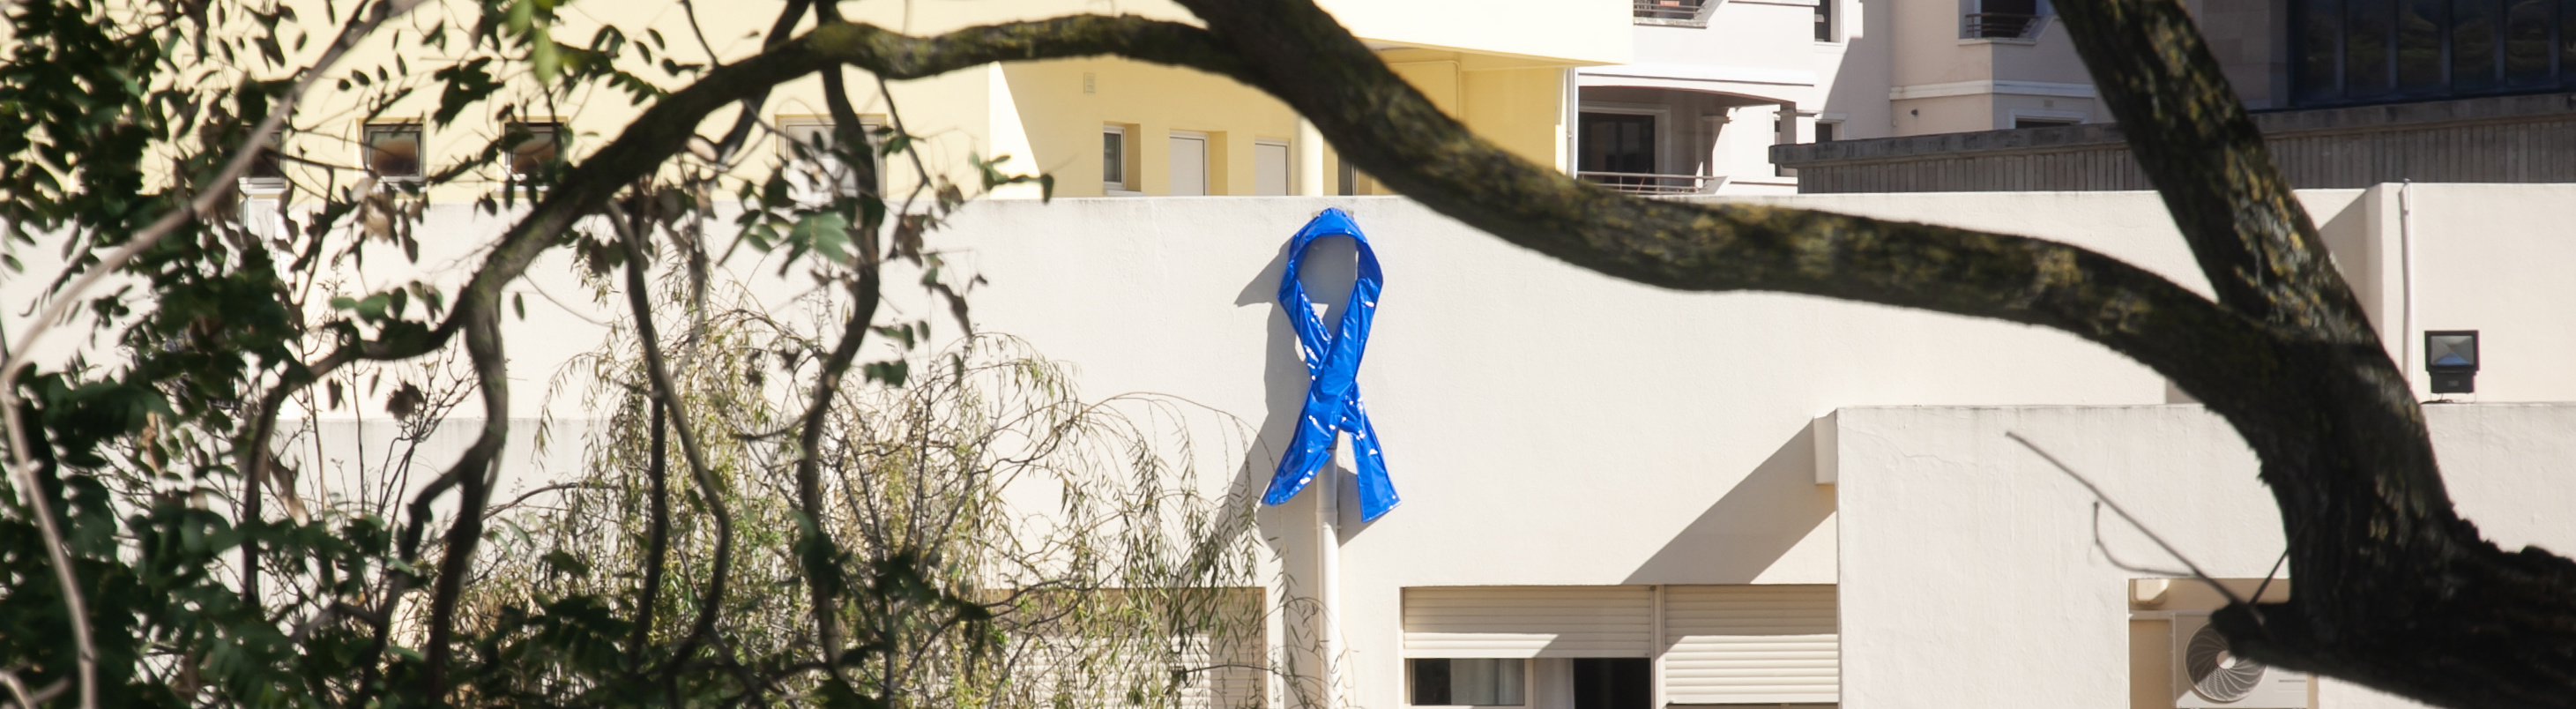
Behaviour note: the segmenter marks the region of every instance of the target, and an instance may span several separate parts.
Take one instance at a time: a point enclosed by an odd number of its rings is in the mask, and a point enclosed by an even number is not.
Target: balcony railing
[[[2029,14],[1999,13],[1972,13],[1964,15],[1961,35],[1962,39],[2033,39],[2046,24],[2044,16]]]
[[[1603,185],[1622,192],[1644,195],[1677,195],[1712,194],[1728,180],[1725,176],[1585,171],[1577,171],[1576,176],[1581,179]]]
[[[1663,25],[1702,27],[1706,26],[1706,12],[1715,5],[1707,0],[1633,0],[1633,15],[1636,24]]]

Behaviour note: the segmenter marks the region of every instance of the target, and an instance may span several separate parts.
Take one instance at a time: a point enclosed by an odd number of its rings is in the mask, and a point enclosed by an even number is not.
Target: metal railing
[[[1622,192],[1644,195],[1684,195],[1713,193],[1728,180],[1725,176],[1587,171],[1579,171],[1574,174],[1580,179],[1609,187]]]
[[[2003,13],[1970,13],[1964,15],[1961,37],[1965,39],[1985,38],[2024,39],[2032,38],[2045,24],[2043,15]]]
[[[1641,24],[1652,24],[1698,26],[1705,26],[1705,10],[1709,8],[1706,0],[1633,0],[1633,17]]]

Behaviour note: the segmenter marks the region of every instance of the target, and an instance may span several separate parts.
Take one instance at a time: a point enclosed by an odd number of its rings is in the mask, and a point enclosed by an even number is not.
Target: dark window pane
[[[263,148],[251,162],[247,170],[246,177],[262,179],[283,178],[282,160],[275,148]]]
[[[2443,0],[2398,0],[2396,71],[2399,89],[2412,92],[2438,89],[2443,77],[2440,23],[2444,15]]]
[[[1655,117],[1648,115],[1583,113],[1579,116],[1581,125],[1578,169],[1582,171],[1625,173],[1651,173],[1655,171]]]
[[[2455,90],[2471,91],[2495,87],[2497,82],[2498,14],[2497,0],[2455,0],[2452,9],[2452,85]]]
[[[1815,40],[1820,41],[1836,41],[1831,30],[1833,11],[1837,0],[1819,0],[1814,13],[1814,20]]]
[[[1122,185],[1126,182],[1125,163],[1124,133],[1120,131],[1106,131],[1103,135],[1103,180],[1105,184]]]
[[[2507,0],[2503,52],[2505,83],[2514,86],[2529,86],[2546,85],[2551,80],[2550,43],[2551,4],[2549,0]]]
[[[2348,0],[2344,31],[2345,80],[2349,96],[2383,93],[2390,89],[2391,59],[2389,48],[2392,38],[2393,3],[2388,0]]]
[[[510,167],[513,174],[522,176],[535,174],[554,161],[559,153],[560,147],[557,124],[519,124],[512,126],[505,140],[516,140],[510,147]]]
[[[1451,684],[1449,659],[1412,659],[1412,705],[1451,705],[1450,690]]]
[[[1642,658],[1580,658],[1572,660],[1574,679],[1574,709],[1649,709],[1651,702],[1651,676],[1649,660]]]
[[[2562,85],[2576,83],[2576,0],[2560,0],[2559,28],[2559,80]]]
[[[2297,91],[2302,99],[2321,100],[2339,96],[2341,87],[2338,78],[2338,52],[2341,34],[2341,0],[2299,0],[2298,45],[2301,56],[2297,65]],[[2576,0],[2562,0],[2573,4]]]

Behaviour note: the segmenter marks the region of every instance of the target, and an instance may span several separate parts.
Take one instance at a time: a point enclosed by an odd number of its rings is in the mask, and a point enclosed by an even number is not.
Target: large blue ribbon
[[[1355,377],[1360,365],[1382,285],[1382,271],[1367,240],[1346,212],[1328,208],[1301,229],[1291,242],[1278,297],[1299,339],[1299,351],[1312,379],[1294,434],[1262,501],[1268,505],[1282,504],[1307,486],[1330,459],[1339,431],[1351,432],[1358,469],[1356,474],[1364,521],[1373,521],[1400,503],[1387,473],[1379,442],[1361,399]],[[1327,332],[1298,277],[1308,247],[1317,239],[1346,235],[1357,245],[1357,276],[1337,332]]]

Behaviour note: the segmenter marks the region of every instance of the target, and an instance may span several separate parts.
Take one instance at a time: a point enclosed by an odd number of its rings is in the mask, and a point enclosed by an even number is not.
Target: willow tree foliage
[[[41,331],[12,333],[9,513],[0,517],[0,665],[31,694],[79,703],[253,705],[670,701],[762,703],[787,697],[857,706],[901,702],[870,604],[885,593],[963,619],[994,592],[938,583],[981,573],[957,557],[907,557],[896,571],[852,562],[897,547],[857,545],[828,495],[885,470],[835,467],[821,452],[871,439],[845,418],[844,393],[920,372],[855,360],[877,321],[882,264],[930,257],[915,239],[963,198],[963,188],[902,197],[851,190],[801,203],[727,171],[757,126],[707,125],[711,113],[764,101],[773,85],[822,72],[838,146],[872,146],[842,86],[851,69],[894,81],[1000,62],[1109,55],[1205,71],[1266,91],[1306,117],[1357,167],[1428,206],[1507,241],[1610,275],[1673,289],[1794,292],[2026,323],[2072,333],[2149,365],[2225,417],[2257,454],[2281,512],[2302,592],[2287,603],[2225,608],[2212,619],[2249,656],[2454,707],[2576,706],[2576,563],[2539,549],[2499,550],[2452,510],[2418,407],[2178,0],[2080,0],[2057,5],[2095,81],[2213,286],[2213,298],[2098,253],[2041,240],[1784,208],[1666,202],[1617,195],[1508,155],[1442,114],[1309,0],[1182,0],[1198,24],[1088,14],[915,37],[841,19],[836,1],[787,0],[760,53],[728,62],[632,74],[617,57],[649,46],[615,37],[574,44],[554,37],[548,0],[489,0],[454,6],[437,33],[381,32],[413,0],[378,0],[329,12],[330,49],[371,41],[440,45],[455,65],[367,69],[376,82],[427,71],[445,117],[581,86],[628,94],[649,107],[615,136],[535,174],[542,187],[461,285],[336,295],[316,286],[342,257],[409,244],[410,197],[351,173],[302,190],[316,203],[281,235],[253,234],[225,217],[231,186],[277,135],[305,129],[280,109],[346,78],[330,50],[311,68],[285,61],[314,20],[264,3],[132,1],[11,4],[12,52],[0,74],[0,215],[20,253],[58,252],[70,265],[43,278],[52,294],[38,328],[77,307],[117,361],[27,362]],[[662,549],[674,579],[589,605],[510,604],[464,588],[489,559],[490,472],[509,432],[504,286],[552,250],[573,250],[631,300],[636,345],[622,372],[629,439],[637,400],[665,436],[659,488],[675,500]],[[844,298],[841,324],[821,327],[778,412],[787,503],[734,500],[727,466],[751,464],[701,398],[697,324],[660,332],[668,302],[702,303],[705,205],[718,192],[743,198],[746,229],[811,267]],[[283,474],[269,454],[282,405],[360,371],[444,360],[483,406],[476,442],[417,495],[375,513],[336,516],[266,505]],[[723,601],[751,586],[735,573],[791,576],[794,622],[759,608],[767,634],[738,636]],[[567,546],[541,570],[513,570],[538,589],[606,584],[598,553]],[[798,530],[778,538],[746,534],[733,520],[792,512]],[[815,144],[859,170],[895,153]],[[556,525],[617,497],[583,488]],[[654,300],[651,267],[677,271],[676,300]],[[501,135],[462,171],[484,170],[521,136]],[[606,676],[656,678],[659,696],[632,682],[582,694]],[[755,544],[786,561],[731,565]]]

